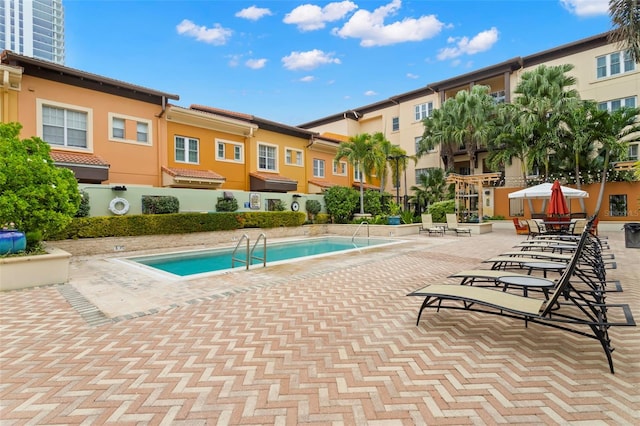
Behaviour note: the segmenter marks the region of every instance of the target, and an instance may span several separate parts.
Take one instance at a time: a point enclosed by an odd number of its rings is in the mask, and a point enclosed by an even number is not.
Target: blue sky
[[[427,0],[303,1],[133,0],[65,0],[66,66],[181,96],[175,104],[185,107],[198,104],[240,112],[291,125],[297,125],[349,109],[366,105],[449,78],[520,56],[525,56],[611,30],[611,23],[607,11],[608,0]]]

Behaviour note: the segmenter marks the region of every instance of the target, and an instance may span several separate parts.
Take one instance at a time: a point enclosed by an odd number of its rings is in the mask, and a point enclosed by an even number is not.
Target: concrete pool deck
[[[191,280],[170,281],[112,261],[123,253],[73,256],[69,284],[0,293],[1,322],[0,415],[3,424],[349,424],[399,425],[422,424],[640,424],[640,327],[611,328],[616,375],[610,374],[603,351],[596,340],[504,318],[465,312],[426,312],[419,326],[414,325],[420,300],[405,295],[429,282],[445,281],[450,273],[483,266],[480,261],[508,250],[524,238],[511,230],[497,230],[470,237],[413,235],[401,238],[407,243],[366,251],[366,255],[339,255]],[[623,231],[605,232],[619,268],[608,271],[608,278],[621,280],[623,293],[611,293],[606,301],[630,304],[636,321],[640,321],[640,249],[625,249]],[[198,245],[182,240],[173,242],[176,249]]]

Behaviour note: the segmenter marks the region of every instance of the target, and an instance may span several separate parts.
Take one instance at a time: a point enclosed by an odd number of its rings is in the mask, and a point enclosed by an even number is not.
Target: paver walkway
[[[356,256],[344,255],[205,278],[169,282],[100,257],[74,258],[70,284],[0,293],[0,417],[2,425],[27,424],[317,425],[532,424],[640,424],[640,327],[612,328],[616,375],[611,375],[599,342],[560,331],[498,317],[456,311],[426,312],[419,326],[414,325],[421,300],[405,295],[428,282],[442,281],[452,272],[479,266],[481,260],[508,250],[523,237],[501,230],[470,237],[411,237],[410,242]],[[624,292],[610,294],[608,301],[630,303],[636,320],[640,320],[640,249],[625,249],[623,232],[608,233],[619,269],[609,271],[610,277],[621,280]]]

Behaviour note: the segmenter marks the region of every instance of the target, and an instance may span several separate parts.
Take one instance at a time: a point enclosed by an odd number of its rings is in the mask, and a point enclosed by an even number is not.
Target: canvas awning
[[[551,197],[552,189],[552,183],[544,183],[513,192],[508,194],[508,198],[513,199],[547,199]],[[562,194],[567,198],[588,198],[589,196],[588,192],[569,187],[561,186]]]

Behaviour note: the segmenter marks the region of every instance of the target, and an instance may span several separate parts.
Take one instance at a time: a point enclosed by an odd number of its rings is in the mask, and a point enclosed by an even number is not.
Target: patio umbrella
[[[569,214],[570,212],[568,207],[560,184],[556,179],[552,186],[550,199],[547,212],[548,216],[556,217],[565,216]]]

